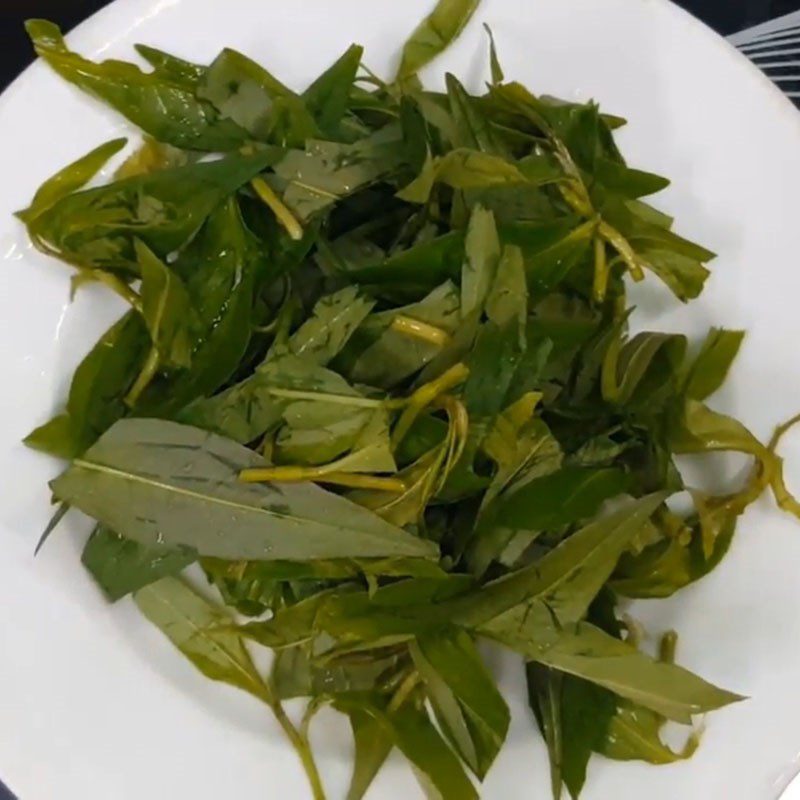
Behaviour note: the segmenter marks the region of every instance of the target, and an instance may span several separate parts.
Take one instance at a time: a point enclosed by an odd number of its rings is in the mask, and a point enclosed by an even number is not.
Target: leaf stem
[[[277,388],[269,388],[268,391],[272,396],[288,399],[320,402],[372,409],[377,409],[387,406],[386,401],[380,399],[363,397],[354,395],[342,395]]]
[[[598,228],[598,233],[600,237],[611,245],[619,254],[625,263],[634,281],[639,282],[644,279],[644,272],[641,261],[627,240],[621,233],[604,221],[600,221]]]
[[[450,340],[450,335],[445,331],[437,327],[403,315],[397,315],[392,322],[390,328],[405,335],[433,344],[441,346],[447,344]]]
[[[768,449],[773,455],[776,463],[771,482],[772,491],[776,502],[781,509],[800,518],[800,503],[786,485],[783,466],[783,460],[776,452],[777,447],[784,435],[800,421],[800,413],[781,425],[777,426],[768,445]]]
[[[313,800],[326,800],[326,795],[318,769],[308,741],[296,728],[286,714],[282,704],[273,697],[271,691],[263,697],[276,719],[294,748],[302,763],[311,787]]]
[[[274,191],[263,178],[257,177],[251,181],[251,185],[258,196],[273,212],[279,223],[285,228],[289,235],[293,240],[298,241],[302,239],[304,235],[303,228],[286,205],[282,202]]]
[[[413,393],[407,401],[407,405],[396,425],[392,435],[392,445],[396,448],[411,428],[414,422],[422,411],[439,397],[465,381],[469,374],[469,369],[464,363],[458,363],[449,369],[438,378],[422,386]]]
[[[387,714],[391,714],[398,710],[405,702],[409,697],[420,681],[420,674],[415,670],[408,675],[402,682],[393,696],[387,708]]]
[[[593,294],[594,298],[598,303],[603,301],[607,291],[609,276],[609,268],[606,250],[606,242],[599,236],[594,237],[594,258],[595,260],[594,271]]]
[[[88,270],[82,269],[73,277],[73,295],[79,284],[85,282],[92,281],[96,281],[103,284],[114,292],[129,304],[132,308],[140,313],[143,312],[142,300],[139,294],[135,291],[126,283],[117,276],[110,273],[104,270],[96,269],[92,269]]]
[[[407,488],[404,482],[397,478],[387,478],[376,476],[332,471],[327,473],[324,467],[307,467],[289,465],[273,467],[244,469],[239,476],[240,480],[247,483],[276,482],[290,483],[312,481],[354,488],[368,489],[403,493]]]
[[[157,349],[154,345],[150,351],[143,367],[134,384],[126,396],[124,402],[129,408],[133,408],[144,391],[149,385],[157,373],[160,363],[160,357]]]

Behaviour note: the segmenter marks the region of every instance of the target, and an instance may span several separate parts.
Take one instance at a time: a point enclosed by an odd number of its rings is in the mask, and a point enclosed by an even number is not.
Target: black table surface
[[[68,30],[100,8],[108,4],[109,0],[0,0],[0,87],[12,80],[32,59],[31,50],[22,26],[23,20],[33,17],[45,17],[59,23],[64,30]],[[778,16],[800,9],[800,0],[678,0],[680,4],[686,7],[721,33],[729,34]]]

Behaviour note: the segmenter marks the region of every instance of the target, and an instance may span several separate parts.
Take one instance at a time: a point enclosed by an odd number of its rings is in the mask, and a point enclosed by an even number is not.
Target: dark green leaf
[[[503,744],[508,730],[510,714],[507,706],[485,666],[470,636],[461,630],[422,635],[410,648],[415,664],[425,683],[427,694],[442,731],[456,751],[480,780],[484,778]]]
[[[182,548],[177,549],[161,545],[146,545],[125,539],[102,525],[96,528],[87,542],[82,555],[82,561],[112,603],[167,576],[174,576],[195,561],[198,555],[190,549]]]
[[[302,99],[323,133],[336,138],[343,118],[348,108],[351,92],[363,53],[363,48],[358,45],[351,45],[339,59],[310,85],[302,95]]]
[[[55,248],[64,259],[79,266],[137,270],[133,248],[134,236],[144,242],[161,258],[165,258],[188,242],[196,233],[206,219],[224,199],[280,157],[280,151],[268,149],[249,156],[231,155],[219,160],[200,163],[125,179],[105,186],[76,193],[62,198],[36,219],[36,234],[48,247]]]

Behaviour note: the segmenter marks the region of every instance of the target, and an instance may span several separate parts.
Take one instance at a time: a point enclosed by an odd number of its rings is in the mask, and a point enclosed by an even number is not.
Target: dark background
[[[32,17],[45,17],[59,23],[66,31],[106,4],[109,0],[0,0],[0,88],[11,80],[32,60],[30,47],[22,27],[24,19]],[[781,15],[800,9],[800,0],[677,0],[681,4],[703,19],[722,34],[729,34]],[[303,0],[289,0],[294,3]]]

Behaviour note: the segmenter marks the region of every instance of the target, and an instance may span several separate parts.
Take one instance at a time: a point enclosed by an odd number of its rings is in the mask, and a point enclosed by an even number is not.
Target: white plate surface
[[[92,147],[127,130],[124,121],[75,91],[37,63],[0,98],[0,582],[0,775],[23,800],[197,800],[307,797],[304,777],[273,722],[256,703],[195,673],[127,602],[107,606],[78,561],[86,527],[75,520],[58,533],[35,562],[32,550],[49,513],[46,484],[59,465],[20,446],[19,439],[59,408],[73,367],[119,309],[102,291],[86,291],[70,306],[68,269],[32,251],[11,212],[25,205],[42,179]],[[730,386],[715,400],[720,409],[738,414],[760,436],[800,408],[800,236],[800,117],[773,86],[720,38],[664,0],[487,0],[459,43],[427,73],[434,86],[450,68],[477,89],[486,77],[486,43],[479,23],[492,24],[507,74],[539,91],[577,99],[598,98],[606,109],[631,119],[620,140],[632,163],[675,179],[657,203],[678,218],[678,230],[720,252],[707,293],[688,307],[677,307],[653,281],[637,294],[638,324],[699,333],[713,323],[750,330]],[[674,626],[682,633],[681,660],[706,677],[753,699],[710,716],[702,748],[692,761],[665,768],[592,761],[585,800],[774,800],[795,772],[800,748],[800,528],[763,501],[744,517],[730,556],[715,574],[670,601],[638,604],[634,612],[654,631]],[[389,75],[401,39],[429,9],[431,0],[292,0],[118,0],[71,35],[70,44],[93,57],[131,57],[131,44],[142,41],[201,61],[229,44],[260,60],[294,88],[302,88],[353,40],[365,44],[367,61],[378,73]],[[486,782],[483,796],[489,800],[545,800],[549,797],[546,756],[526,710],[520,670],[504,660],[498,667],[504,690],[511,694],[514,720],[508,745]],[[324,715],[318,727],[320,758],[333,800],[343,797],[350,761],[346,727]],[[420,796],[413,778],[403,763],[391,763],[372,790],[375,800]],[[787,443],[788,477],[800,486],[800,436]]]

